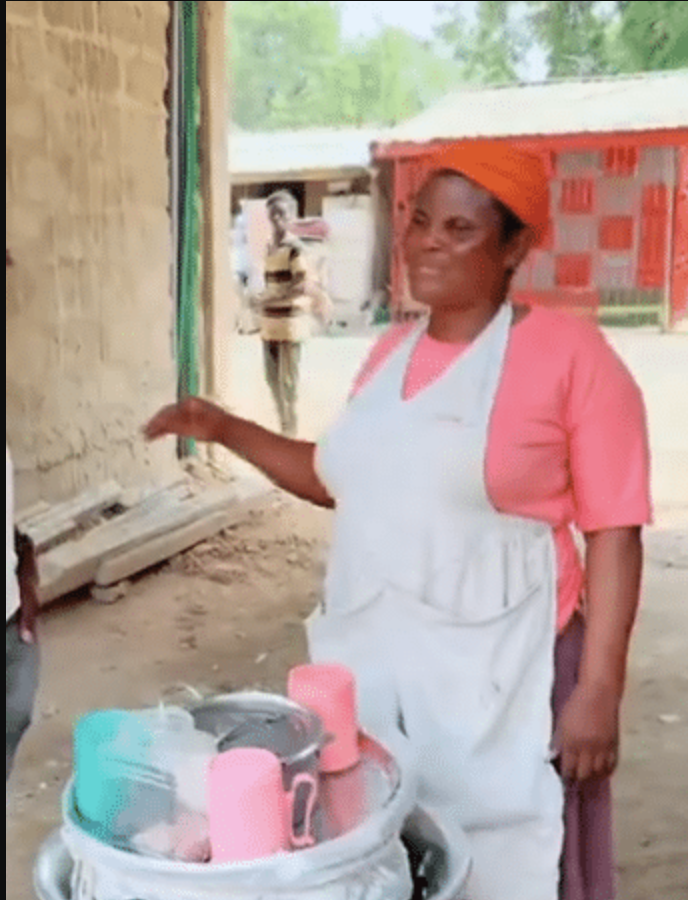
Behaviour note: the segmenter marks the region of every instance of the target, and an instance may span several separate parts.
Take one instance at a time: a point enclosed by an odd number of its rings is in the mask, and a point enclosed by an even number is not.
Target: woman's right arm
[[[314,461],[316,444],[291,439],[270,431],[252,422],[230,414],[214,404],[196,397],[191,397],[159,411],[143,429],[147,439],[154,440],[167,435],[174,435],[222,445],[257,468],[279,487],[300,498],[322,507],[334,508],[335,504],[317,475]]]

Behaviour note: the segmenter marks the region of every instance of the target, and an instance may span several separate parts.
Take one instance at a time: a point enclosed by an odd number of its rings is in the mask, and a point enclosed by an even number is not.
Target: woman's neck
[[[437,341],[448,343],[469,343],[476,339],[494,317],[505,302],[502,300],[497,303],[462,308],[452,307],[444,307],[436,308],[431,311],[427,332],[430,337]]]
[[[273,233],[271,247],[273,249],[279,248],[285,242],[288,237],[290,233],[287,229],[286,231],[279,233]]]

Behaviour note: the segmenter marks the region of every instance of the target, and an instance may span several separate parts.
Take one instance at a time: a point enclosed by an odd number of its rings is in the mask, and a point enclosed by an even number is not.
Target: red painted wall
[[[688,320],[688,145],[680,148],[678,158],[678,189],[676,193],[675,216],[673,231],[674,240],[673,251],[672,294],[672,325],[682,320]]]
[[[568,307],[584,314],[595,315],[601,304],[660,302],[671,308],[674,320],[687,314],[688,304],[688,130],[662,133],[520,140],[515,143],[544,154],[552,177],[552,224],[546,239],[531,255],[517,277],[514,287],[516,300]],[[422,146],[378,148],[377,158],[393,159],[395,171],[394,248],[392,278],[392,303],[396,313],[418,310],[408,294],[400,245],[412,197],[427,174],[427,156],[434,144]]]

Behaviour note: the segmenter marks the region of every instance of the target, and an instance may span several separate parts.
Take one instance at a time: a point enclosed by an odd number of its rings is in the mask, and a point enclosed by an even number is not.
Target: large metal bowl
[[[467,860],[457,861],[449,854],[451,841],[429,814],[421,809],[416,809],[407,820],[402,836],[410,858],[415,887],[413,897],[408,900],[464,900],[463,892],[468,873]],[[37,900],[71,900],[70,884],[73,862],[59,831],[55,831],[43,844],[37,857],[34,869],[34,887]]]

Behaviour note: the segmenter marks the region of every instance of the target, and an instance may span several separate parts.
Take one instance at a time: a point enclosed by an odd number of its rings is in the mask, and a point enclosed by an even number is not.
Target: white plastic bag
[[[70,785],[64,793],[62,837],[74,861],[73,896],[79,900],[230,900],[410,900],[413,890],[409,861],[400,836],[405,821],[415,806],[415,785],[404,756],[405,748],[393,748],[402,773],[397,791],[385,808],[371,815],[364,824],[345,835],[307,850],[279,855],[255,862],[217,865],[175,862],[142,856],[112,847],[99,841],[80,828],[71,814]]]
[[[231,878],[227,883],[221,878],[199,878],[164,877],[159,873],[127,873],[124,868],[116,869],[100,864],[96,867],[92,861],[75,861],[72,877],[72,900],[185,900],[409,900],[414,892],[407,854],[400,839],[394,839],[368,857],[357,862],[351,861],[349,871],[328,872],[321,873],[321,879],[309,877],[300,886],[291,882],[283,885],[243,887],[239,878]]]

